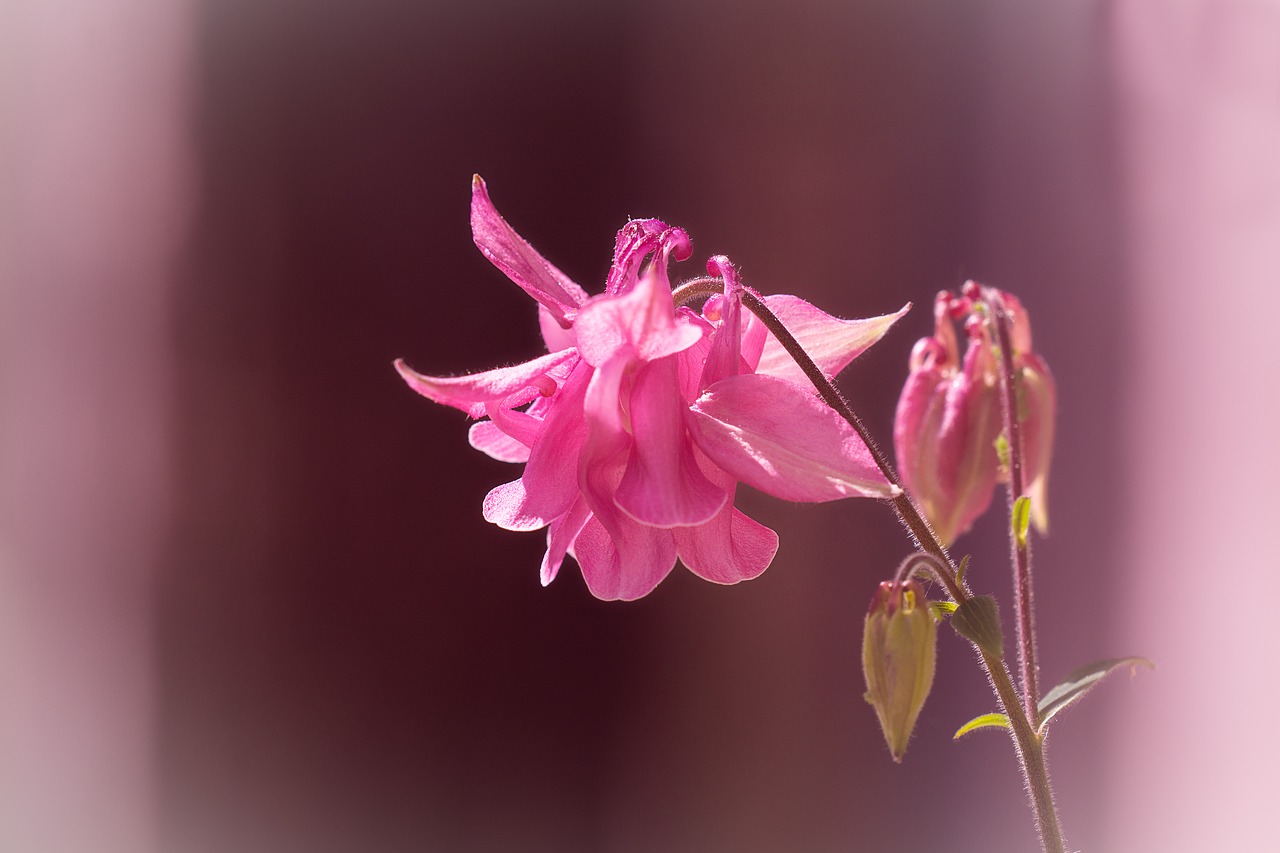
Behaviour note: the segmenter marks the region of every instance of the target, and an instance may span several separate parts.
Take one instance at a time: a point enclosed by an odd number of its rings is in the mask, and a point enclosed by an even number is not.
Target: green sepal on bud
[[[916,721],[931,688],[935,672],[937,627],[920,584],[916,581],[898,582],[881,582],[865,620],[863,644],[863,666],[867,687],[866,699],[874,707],[894,762],[901,762]]]
[[[1004,649],[998,607],[993,597],[985,595],[970,598],[961,603],[951,618],[950,623],[957,633],[975,644],[986,653],[998,659],[1003,657]]]

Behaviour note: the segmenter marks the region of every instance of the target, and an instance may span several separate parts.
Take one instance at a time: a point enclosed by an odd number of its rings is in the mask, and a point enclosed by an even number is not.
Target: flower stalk
[[[1024,496],[1024,448],[1021,420],[1018,413],[1019,373],[1015,367],[1010,318],[999,291],[987,287],[983,293],[984,300],[990,305],[999,351],[999,383],[1005,431],[1008,445],[1008,506],[1012,518],[1017,500]],[[1039,725],[1039,710],[1038,670],[1034,623],[1030,537],[1022,535],[1012,523],[1010,529],[1011,558],[1014,571],[1015,615],[1018,627],[1018,650],[1023,702],[1027,718],[1035,725]]]

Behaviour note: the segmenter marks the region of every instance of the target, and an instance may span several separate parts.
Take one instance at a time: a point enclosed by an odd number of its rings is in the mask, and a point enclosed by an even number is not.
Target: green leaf
[[[960,562],[956,574],[956,584],[962,584],[969,565],[971,555],[965,555]]]
[[[1110,674],[1121,667],[1128,666],[1132,669],[1140,664],[1154,670],[1155,664],[1147,658],[1137,656],[1099,661],[1080,668],[1069,674],[1064,681],[1053,688],[1041,699],[1038,705],[1040,720],[1038,731],[1043,734],[1050,720],[1066,707],[1078,700]]]
[[[1022,495],[1015,501],[1012,513],[1012,527],[1019,547],[1025,548],[1027,540],[1027,534],[1030,517],[1030,509],[1031,501],[1028,496]]]
[[[978,645],[982,650],[997,658],[1003,657],[1003,638],[1000,625],[999,612],[994,598],[988,595],[971,597],[957,608],[950,621],[953,628],[962,636]]]
[[[952,738],[957,739],[972,731],[982,728],[998,727],[1007,729],[1011,726],[1008,716],[1002,713],[988,713],[974,718],[959,728]]]
[[[955,603],[948,601],[929,601],[929,609],[936,622],[940,622],[954,613],[957,607]]]
[[[1010,464],[1010,446],[1008,440],[1002,432],[996,439],[994,443],[997,454],[999,464],[1003,469],[1008,469]]]

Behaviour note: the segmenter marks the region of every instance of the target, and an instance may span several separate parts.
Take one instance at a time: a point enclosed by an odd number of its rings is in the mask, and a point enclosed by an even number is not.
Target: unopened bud
[[[915,581],[899,582],[893,581],[880,584],[865,621],[863,644],[863,665],[867,688],[866,699],[875,709],[884,735],[894,761],[901,762],[917,718],[930,690],[935,672],[937,627],[919,583]]]
[[[918,342],[912,354],[909,376],[899,400],[895,422],[894,439],[900,471],[907,486],[943,543],[950,546],[990,505],[997,482],[1007,479],[1007,457],[1001,451],[1003,421],[999,388],[1000,356],[992,338],[988,313],[978,285],[967,281],[958,299],[941,292],[935,301],[935,334]],[[1020,378],[1015,413],[1022,426],[1024,493],[1031,498],[1032,522],[1041,533],[1047,532],[1047,478],[1051,460],[1056,398],[1052,376],[1033,348],[1028,314],[1013,294],[999,293],[1010,317],[1014,366]],[[963,319],[967,348],[961,355],[953,323]],[[962,305],[968,315],[956,316]]]
[[[972,340],[962,360],[947,307],[940,298],[935,307],[935,335],[916,344],[910,373],[898,403],[893,437],[901,475],[944,545],[951,545],[991,504],[1000,468],[994,444],[1001,431],[1001,411],[993,355],[984,340]]]

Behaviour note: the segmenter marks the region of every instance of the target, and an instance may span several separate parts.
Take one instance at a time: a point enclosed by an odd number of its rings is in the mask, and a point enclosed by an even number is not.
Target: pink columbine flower
[[[910,358],[910,373],[898,403],[894,432],[895,448],[902,478],[944,544],[951,544],[990,506],[996,483],[1007,479],[996,446],[1003,429],[997,358],[991,328],[976,285],[966,285],[966,294],[958,298],[943,290],[935,300],[935,333],[917,342]],[[1043,361],[1032,350],[1030,319],[1019,301],[1012,294],[1000,293],[1011,319],[1015,369],[1021,376],[1019,415],[1022,425],[1027,494],[1032,498],[1032,521],[1043,534],[1048,528],[1046,493],[1056,401],[1053,381]],[[968,345],[961,361],[953,320],[963,318]]]
[[[500,460],[526,464],[521,478],[493,489],[484,501],[484,518],[509,530],[549,530],[540,578],[545,586],[555,577],[566,555],[576,558],[591,592],[601,599],[636,599],[650,592],[680,560],[701,578],[732,584],[761,574],[777,550],[777,535],[733,507],[738,481],[790,500],[821,501],[854,496],[888,497],[895,493],[852,428],[825,406],[760,323],[743,315],[737,272],[723,256],[710,259],[707,269],[725,279],[725,295],[710,298],[701,313],[674,304],[667,268],[670,260],[687,260],[692,248],[686,232],[654,219],[630,221],[619,233],[604,292],[592,298],[533,249],[498,215],[479,176],[473,182],[471,223],[475,240],[482,253],[539,303],[539,321],[548,353],[518,365],[460,377],[425,376],[396,361],[396,368],[414,391],[482,419],[471,427],[470,444]],[[792,296],[767,297],[767,302],[825,369],[833,374],[876,341],[903,312],[865,320],[839,320]]]

